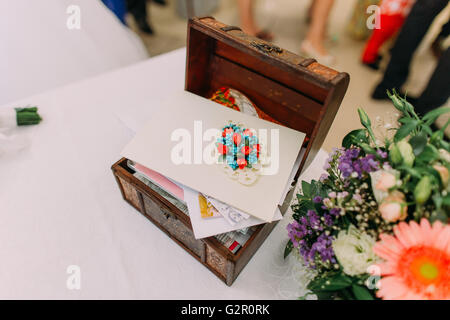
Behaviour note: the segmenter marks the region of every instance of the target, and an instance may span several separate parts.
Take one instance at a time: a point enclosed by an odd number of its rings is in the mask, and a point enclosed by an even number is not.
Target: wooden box
[[[263,111],[278,122],[293,129],[306,133],[305,152],[299,169],[295,177],[294,186],[302,169],[308,166],[321,146],[335,117],[348,86],[349,80],[348,74],[338,72],[318,63],[313,59],[306,59],[242,32],[239,28],[223,24],[210,17],[191,19],[188,24],[186,75],[185,89],[200,96],[209,97],[219,88],[230,87],[243,93]],[[133,176],[133,171],[127,165],[127,159],[123,158],[113,165],[112,169],[124,199],[163,231],[196,259],[209,269],[228,285],[232,284],[239,274],[273,229],[277,223],[269,223],[258,226],[244,246],[235,255],[214,237],[198,240],[194,238],[189,217],[164,197]],[[284,213],[289,207],[293,192],[292,187],[280,209]]]

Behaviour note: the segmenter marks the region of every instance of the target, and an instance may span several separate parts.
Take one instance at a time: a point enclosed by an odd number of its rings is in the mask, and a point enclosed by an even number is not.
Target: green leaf
[[[439,158],[440,155],[439,152],[433,145],[429,144],[425,146],[423,151],[417,156],[416,161],[419,163],[428,164],[435,160]]]
[[[370,292],[367,288],[359,285],[353,284],[352,287],[353,294],[354,294],[357,300],[374,300],[374,298]]]
[[[427,137],[425,133],[421,133],[413,137],[409,140],[409,142],[413,148],[414,155],[416,156],[420,154],[424,149],[427,143]]]
[[[414,177],[418,178],[419,180],[421,177],[421,175],[419,171],[413,168],[403,165],[397,168],[399,170],[403,170],[405,171]]]
[[[405,124],[400,127],[397,131],[394,137],[394,141],[397,142],[403,139],[409,135],[412,131],[416,129],[420,122],[419,120],[412,120],[412,121]]]
[[[416,121],[416,119],[408,117],[401,117],[403,118],[399,118],[398,121],[398,122],[402,124],[406,124],[412,122],[412,121]]]
[[[302,190],[303,194],[309,198],[313,197],[312,196],[311,191],[311,184],[307,183],[306,181],[302,181]]]
[[[368,144],[369,142],[366,131],[365,129],[358,129],[352,131],[345,136],[342,142],[342,147],[346,148],[350,148],[352,144],[353,145],[358,145],[363,142]]]
[[[293,244],[291,240],[289,240],[286,245],[284,252],[284,259],[286,259],[289,255],[293,249]]]
[[[434,133],[433,132],[432,129],[428,126],[426,125],[422,125],[421,128],[424,132],[430,136]]]
[[[443,114],[450,112],[450,108],[448,107],[442,107],[433,110],[427,113],[422,119],[429,125],[435,122],[436,119]]]
[[[439,193],[437,193],[433,195],[432,198],[437,210],[440,210],[441,209],[443,200]]]
[[[369,145],[370,144],[365,143],[361,143],[360,146],[366,154],[376,154],[376,150]]]
[[[341,274],[336,275],[336,276],[329,278],[326,277],[324,278],[315,279],[309,283],[308,288],[309,289],[316,292],[327,291],[335,291],[343,289],[351,286],[352,282],[351,278]]]
[[[446,196],[442,198],[442,204],[446,206],[450,206],[450,194],[446,195]]]

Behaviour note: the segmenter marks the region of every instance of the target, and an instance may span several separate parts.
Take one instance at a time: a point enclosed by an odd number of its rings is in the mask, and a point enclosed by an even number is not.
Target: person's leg
[[[442,56],[444,49],[442,46],[442,44],[445,40],[450,34],[450,19],[442,28],[440,33],[439,34],[433,42],[431,46],[432,51],[435,57],[438,59]]]
[[[254,18],[253,11],[253,6],[254,0],[238,0],[239,13],[241,22],[241,27],[244,32],[250,35],[258,37],[264,40],[268,40],[268,41],[272,40],[273,36],[270,32],[264,31],[258,27]]]
[[[396,89],[399,90],[403,85],[408,77],[410,64],[414,53],[420,43],[437,15],[447,6],[449,0],[417,0],[403,26],[396,41],[394,46],[391,51],[391,58],[382,81],[375,89],[372,95],[373,99],[387,99],[386,90]]]
[[[256,35],[259,30],[258,29],[256,25],[256,23],[253,16],[253,0],[238,0],[239,11],[241,23],[241,28],[242,26],[243,31],[251,35]]]
[[[324,55],[324,56],[329,54],[325,48],[324,43],[326,36],[326,28],[328,20],[329,15],[333,6],[334,0],[313,0],[314,2],[311,8],[311,21],[306,38],[309,42],[319,54]]]
[[[403,15],[381,15],[380,19],[381,27],[380,29],[374,29],[372,34],[366,45],[365,49],[362,56],[362,62],[365,64],[373,64],[377,62],[379,55],[379,50],[383,44],[395,34],[401,27],[404,22],[404,18]]]
[[[439,35],[438,34],[438,38],[447,38],[450,34],[450,20],[445,24],[444,24]]]
[[[151,34],[154,32],[148,23],[147,18],[147,1],[145,0],[127,0],[127,7],[129,12],[134,18],[140,30],[146,33]]]
[[[316,2],[317,1],[312,0],[308,9],[306,20],[306,23],[309,24],[311,23],[312,17],[312,13],[314,10],[314,6]]]
[[[415,107],[418,113],[422,115],[428,112],[445,104],[450,96],[450,48],[443,52],[443,53],[433,74],[426,88],[418,99]]]

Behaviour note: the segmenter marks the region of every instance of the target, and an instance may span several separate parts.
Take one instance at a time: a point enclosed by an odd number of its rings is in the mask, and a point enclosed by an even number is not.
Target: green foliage
[[[318,278],[311,281],[308,286],[308,289],[314,292],[331,291],[337,291],[351,286],[353,282],[351,278],[340,273],[332,277],[328,277]]]
[[[365,287],[360,285],[354,284],[352,286],[352,291],[354,295],[357,300],[374,300],[374,298],[370,291]]]
[[[408,121],[401,126],[397,131],[394,137],[394,141],[397,142],[404,139],[405,138],[410,134],[411,134],[413,130],[417,129],[418,126],[420,122],[419,120],[407,118]]]
[[[422,153],[428,142],[427,135],[423,132],[417,135],[412,137],[409,142],[413,149],[414,155],[417,156]]]
[[[369,144],[369,140],[367,136],[367,131],[364,129],[358,129],[352,131],[344,137],[343,141],[342,142],[342,147],[346,148],[347,149],[351,147],[353,145],[358,145],[362,143],[364,143]]]
[[[284,259],[286,259],[292,251],[294,247],[293,248],[293,244],[291,240],[289,240],[286,245],[285,247],[284,254]]]
[[[348,276],[342,273],[338,273],[333,275],[326,275],[315,279],[310,282],[307,288],[313,293],[317,295],[318,299],[334,299],[339,298],[349,300],[375,300],[373,292],[366,287],[360,284],[362,278]]]

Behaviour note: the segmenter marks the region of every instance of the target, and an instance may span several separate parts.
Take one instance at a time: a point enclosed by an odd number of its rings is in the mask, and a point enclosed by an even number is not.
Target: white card
[[[150,106],[157,109],[153,114],[153,118],[137,134],[121,153],[125,157],[139,163],[199,192],[206,194],[266,222],[271,222],[280,200],[284,195],[285,187],[304,140],[305,134],[285,127],[232,110],[209,100],[181,90],[177,95],[159,106]],[[268,175],[261,175],[255,183],[249,186],[243,185],[227,176],[219,164],[206,164],[204,156],[206,147],[215,141],[215,137],[206,137],[209,128],[220,130],[230,122],[257,130],[266,130],[268,138],[266,142],[272,158],[272,166],[268,169],[273,173]],[[179,163],[180,158],[184,159],[185,163]]]

